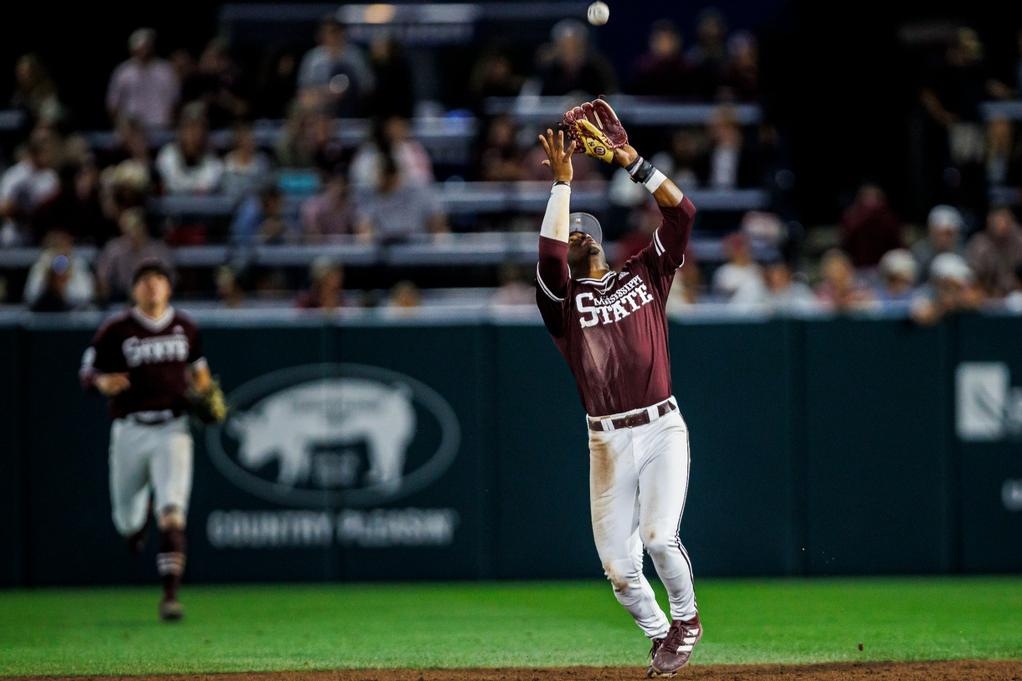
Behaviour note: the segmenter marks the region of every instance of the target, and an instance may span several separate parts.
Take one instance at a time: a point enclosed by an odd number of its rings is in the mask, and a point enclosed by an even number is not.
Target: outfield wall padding
[[[601,573],[590,530],[585,416],[566,366],[539,324],[465,320],[431,324],[340,323],[324,318],[241,324],[216,317],[202,320],[206,356],[233,403],[233,417],[222,428],[195,431],[195,479],[189,516],[189,580],[195,582],[597,577]],[[974,315],[922,329],[902,319],[706,320],[671,323],[670,338],[675,391],[691,434],[691,483],[681,534],[699,576],[819,575],[1022,571],[1022,388],[1022,318]],[[0,565],[0,585],[139,583],[152,580],[154,548],[130,557],[110,522],[107,457],[109,424],[102,399],[79,390],[76,369],[97,320],[32,316],[0,327],[0,503],[9,522],[0,527],[0,542],[11,548]]]

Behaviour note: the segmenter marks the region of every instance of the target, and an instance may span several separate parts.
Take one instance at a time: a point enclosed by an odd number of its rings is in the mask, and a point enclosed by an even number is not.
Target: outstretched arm
[[[575,147],[574,140],[566,147],[563,130],[556,133],[547,128],[546,134],[538,137],[548,157],[542,163],[550,167],[555,181],[541,227],[539,243],[539,260],[537,268],[537,280],[540,288],[546,296],[558,302],[563,300],[568,284],[567,251],[569,221],[570,185],[573,175],[571,160]]]
[[[633,181],[644,185],[655,198],[663,216],[663,222],[653,236],[657,256],[666,256],[671,272],[682,264],[694,221],[695,207],[674,183],[642,157],[637,152],[628,142],[627,133],[607,100],[599,99],[580,105],[565,113],[564,122],[573,138],[578,142],[580,151],[608,163],[619,165],[625,168]]]
[[[622,147],[614,150],[614,162],[626,169],[632,180],[645,186],[655,199],[662,213],[663,220],[659,228],[654,232],[653,241],[658,255],[666,255],[674,269],[680,267],[684,260],[684,256],[691,235],[696,209],[694,205],[675,183],[638,154],[632,146],[626,144]]]

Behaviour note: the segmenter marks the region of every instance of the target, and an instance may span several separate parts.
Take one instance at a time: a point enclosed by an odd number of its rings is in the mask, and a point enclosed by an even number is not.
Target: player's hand
[[[130,382],[127,373],[109,373],[98,375],[95,380],[95,386],[104,396],[113,396],[118,394],[130,387]]]
[[[573,176],[573,168],[571,158],[576,148],[576,143],[573,139],[566,147],[564,130],[559,130],[556,134],[549,127],[545,133],[538,136],[547,157],[541,164],[550,167],[555,181],[571,182]]]

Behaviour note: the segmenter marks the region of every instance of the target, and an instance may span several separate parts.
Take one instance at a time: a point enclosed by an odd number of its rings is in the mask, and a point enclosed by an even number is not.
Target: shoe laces
[[[665,639],[663,640],[662,645],[667,646],[672,653],[676,653],[682,645],[687,632],[687,627],[685,623],[679,620],[675,620],[671,624],[669,631]]]

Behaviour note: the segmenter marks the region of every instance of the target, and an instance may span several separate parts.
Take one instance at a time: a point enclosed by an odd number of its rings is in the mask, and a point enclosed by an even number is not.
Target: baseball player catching
[[[675,272],[682,265],[696,209],[675,184],[635,152],[614,110],[603,99],[583,104],[566,113],[560,131],[539,136],[555,181],[541,227],[536,298],[546,327],[574,375],[585,410],[589,434],[591,515],[596,548],[615,595],[653,644],[647,676],[672,676],[686,664],[703,633],[697,610],[691,563],[678,533],[687,493],[690,460],[688,430],[672,394],[665,305]],[[587,213],[569,213],[573,153],[581,152],[625,168],[633,181],[644,185],[656,201],[664,218],[648,246],[617,271],[610,270],[602,245],[602,232],[597,219]],[[664,615],[643,572],[643,547],[649,554],[669,596],[671,621]]]
[[[113,419],[109,450],[109,473],[113,523],[135,553],[142,551],[154,511],[161,540],[156,565],[163,584],[163,597],[159,606],[159,617],[166,622],[182,619],[184,611],[177,597],[185,565],[186,546],[185,525],[192,480],[193,448],[186,412],[193,412],[205,421],[222,421],[226,412],[223,396],[203,357],[199,332],[193,321],[170,306],[171,278],[168,268],[160,261],[150,260],[142,262],[133,275],[132,295],[136,305],[104,322],[84,354],[80,376],[83,386],[109,397],[109,410]]]

